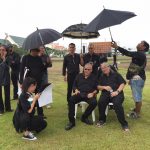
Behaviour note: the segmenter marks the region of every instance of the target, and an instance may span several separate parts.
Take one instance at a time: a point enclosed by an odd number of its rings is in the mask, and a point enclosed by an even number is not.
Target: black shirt
[[[3,86],[11,84],[10,83],[10,76],[9,67],[10,69],[9,65],[10,67],[9,57],[6,57],[6,59],[4,62],[0,57],[0,86]]]
[[[19,109],[23,111],[23,113],[28,113],[28,111],[31,107],[31,103],[28,101],[29,97],[30,97],[33,95],[28,93],[22,92],[19,98]],[[35,112],[35,111],[34,107],[32,111],[30,114],[30,116],[33,116]]]
[[[110,71],[109,76],[106,75],[102,73],[98,80],[99,81],[99,85],[102,86],[109,86],[114,90],[112,91],[116,91],[119,87],[120,85],[124,83],[125,85],[126,83],[126,82],[122,76],[118,73],[113,71]],[[107,92],[109,91],[103,90],[101,91],[103,92]]]
[[[25,68],[26,66],[29,70],[26,76],[26,77],[30,77],[35,79],[36,80],[38,85],[40,85],[42,81],[43,72],[44,70],[44,66],[42,60],[39,56],[34,56],[36,57],[29,55],[25,55],[22,59],[20,70],[20,79],[19,81],[22,85],[24,74]]]
[[[93,74],[92,74],[87,78],[85,78],[84,73],[81,73],[77,75],[75,81],[74,80],[73,90],[77,89],[81,92],[79,93],[87,94],[93,92],[94,90],[98,90],[97,89],[98,82],[96,76]]]
[[[75,74],[73,73],[78,74],[79,73],[79,69],[80,59],[80,55],[75,53],[74,56],[70,54],[68,54],[64,57],[63,66],[62,73],[65,77],[66,73],[66,69],[67,69],[67,73],[70,74]]]
[[[11,70],[15,72],[17,71],[18,73],[20,69],[20,55],[18,53],[14,52],[10,54],[9,53],[10,64]]]
[[[131,52],[124,49],[120,47],[118,49],[122,54],[127,56],[132,57],[132,58],[131,62],[139,66],[144,66],[142,70],[140,71],[138,75],[144,80],[146,79],[145,70],[147,59],[146,61],[146,56],[143,51]],[[127,79],[131,79],[134,75],[130,75],[128,78],[129,71],[128,69],[127,75]]]
[[[90,62],[94,63],[93,64],[93,71],[92,72],[96,75],[98,70],[99,64],[99,56],[94,53],[92,55],[89,53],[85,54],[83,57],[84,65]]]

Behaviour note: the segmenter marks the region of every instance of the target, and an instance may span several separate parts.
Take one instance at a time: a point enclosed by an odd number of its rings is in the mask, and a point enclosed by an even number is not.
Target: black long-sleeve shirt
[[[19,54],[15,52],[14,52],[10,54],[9,53],[10,64],[11,70],[15,72],[17,71],[18,73],[20,69],[20,60],[21,58]]]
[[[115,91],[119,88],[119,86],[122,84],[126,84],[126,82],[122,76],[118,73],[113,71],[110,71],[109,75],[108,76],[102,73],[99,78],[98,81],[99,81],[99,85],[102,86],[110,86],[114,92]],[[107,92],[110,93],[108,91],[104,90],[101,91],[103,92]]]
[[[75,53],[74,55],[68,54],[64,57],[63,65],[62,74],[64,77],[66,74],[66,68],[67,70],[67,74],[75,74],[73,73],[78,74],[79,73],[79,69],[80,59],[80,55]]]
[[[147,60],[146,57],[145,53],[143,51],[131,52],[124,49],[120,47],[118,47],[118,49],[122,54],[127,56],[132,57],[131,63],[133,63],[139,66],[143,66],[143,70],[142,68],[138,75],[144,80],[146,79],[145,70]],[[131,79],[134,75],[130,75],[129,77],[129,69],[127,72],[127,79]]]
[[[87,95],[87,94],[92,92],[96,90],[97,90],[98,81],[97,80],[96,76],[93,74],[92,74],[87,78],[85,78],[84,73],[81,73],[77,75],[75,81],[74,80],[73,90],[79,89],[77,90],[79,90],[81,94],[83,94]]]
[[[36,80],[38,85],[42,84],[41,83],[44,69],[44,66],[42,60],[39,56],[31,56],[30,54],[25,56],[22,59],[20,70],[20,81],[19,79],[20,84],[22,84],[24,75],[25,68],[26,66],[29,70],[26,76],[26,77],[30,77],[35,79]]]
[[[9,70],[10,66],[9,57],[6,57],[6,59],[4,62],[0,57],[0,86],[4,86],[10,84],[10,71],[9,73],[10,68]]]

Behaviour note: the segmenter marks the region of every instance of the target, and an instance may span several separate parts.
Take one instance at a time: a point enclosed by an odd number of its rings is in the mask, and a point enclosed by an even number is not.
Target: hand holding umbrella
[[[85,29],[85,31],[89,32],[93,32],[103,29],[107,27],[109,27],[120,24],[125,21],[131,18],[136,16],[137,15],[132,12],[126,11],[122,11],[114,10],[106,9],[104,8],[102,12],[99,13],[101,14],[99,14],[89,23]],[[109,30],[112,42],[113,42],[113,39],[110,28],[109,29]],[[116,60],[116,49],[115,52],[115,57],[114,57]],[[115,64],[115,59],[114,62]]]

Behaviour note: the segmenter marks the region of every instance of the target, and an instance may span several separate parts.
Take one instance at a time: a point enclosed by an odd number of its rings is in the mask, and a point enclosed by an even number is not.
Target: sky
[[[150,42],[150,25],[149,16],[150,12],[149,5],[149,0],[0,0],[1,4],[0,13],[0,38],[4,38],[6,32],[10,35],[18,36],[23,37],[27,37],[28,35],[36,30],[37,26],[39,29],[48,28],[54,29],[61,33],[69,26],[74,24],[83,23],[87,24],[91,21],[103,10],[103,6],[108,9],[127,11],[134,12],[137,16],[130,19],[126,21],[119,25],[113,26],[111,28],[112,35],[114,40],[119,43],[120,46],[134,49],[136,47],[137,43],[143,40]],[[84,40],[82,44],[90,42],[111,41],[110,36],[108,28],[103,29],[98,31],[101,35],[98,39]],[[67,38],[62,38],[56,42],[67,47],[70,42],[74,42],[77,46],[78,50],[80,45],[80,40],[69,39]]]

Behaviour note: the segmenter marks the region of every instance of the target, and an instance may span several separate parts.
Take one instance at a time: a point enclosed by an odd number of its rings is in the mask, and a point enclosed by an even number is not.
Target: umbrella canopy
[[[128,19],[129,19],[136,16],[137,15],[132,12],[126,11],[122,11],[114,10],[106,9],[104,8],[102,12],[95,17],[87,26],[84,30],[85,31],[90,32],[94,32],[105,28],[108,27],[120,24]],[[116,64],[116,50],[115,50],[114,63],[115,66]],[[113,40],[113,39],[110,28],[109,29],[110,35],[111,37],[112,42]]]
[[[27,37],[24,42],[22,47],[27,50],[37,48],[43,45],[44,46],[46,44],[48,44],[61,38],[62,37],[60,33],[55,30],[51,29],[37,29],[36,31],[27,36]]]
[[[111,10],[109,9],[103,9],[103,11],[94,18],[87,26],[84,31],[91,32],[95,32],[97,31],[105,28],[108,27],[120,24],[128,19],[132,18],[133,17],[137,15],[132,12],[126,11]]]
[[[79,24],[72,25],[65,29],[62,33],[63,36],[65,37],[79,39],[83,39],[98,38],[96,37],[100,36],[98,32],[97,31],[95,32],[89,32],[83,31],[84,29],[87,25],[88,24],[81,24],[83,23]]]
[[[81,39],[81,54],[82,52],[82,39],[87,39],[96,38],[100,36],[101,35],[97,32],[99,31],[93,32],[84,31],[84,30],[87,25],[88,24],[79,23],[81,24],[76,24],[72,25],[67,28],[62,32],[62,36],[65,37],[76,39]]]

